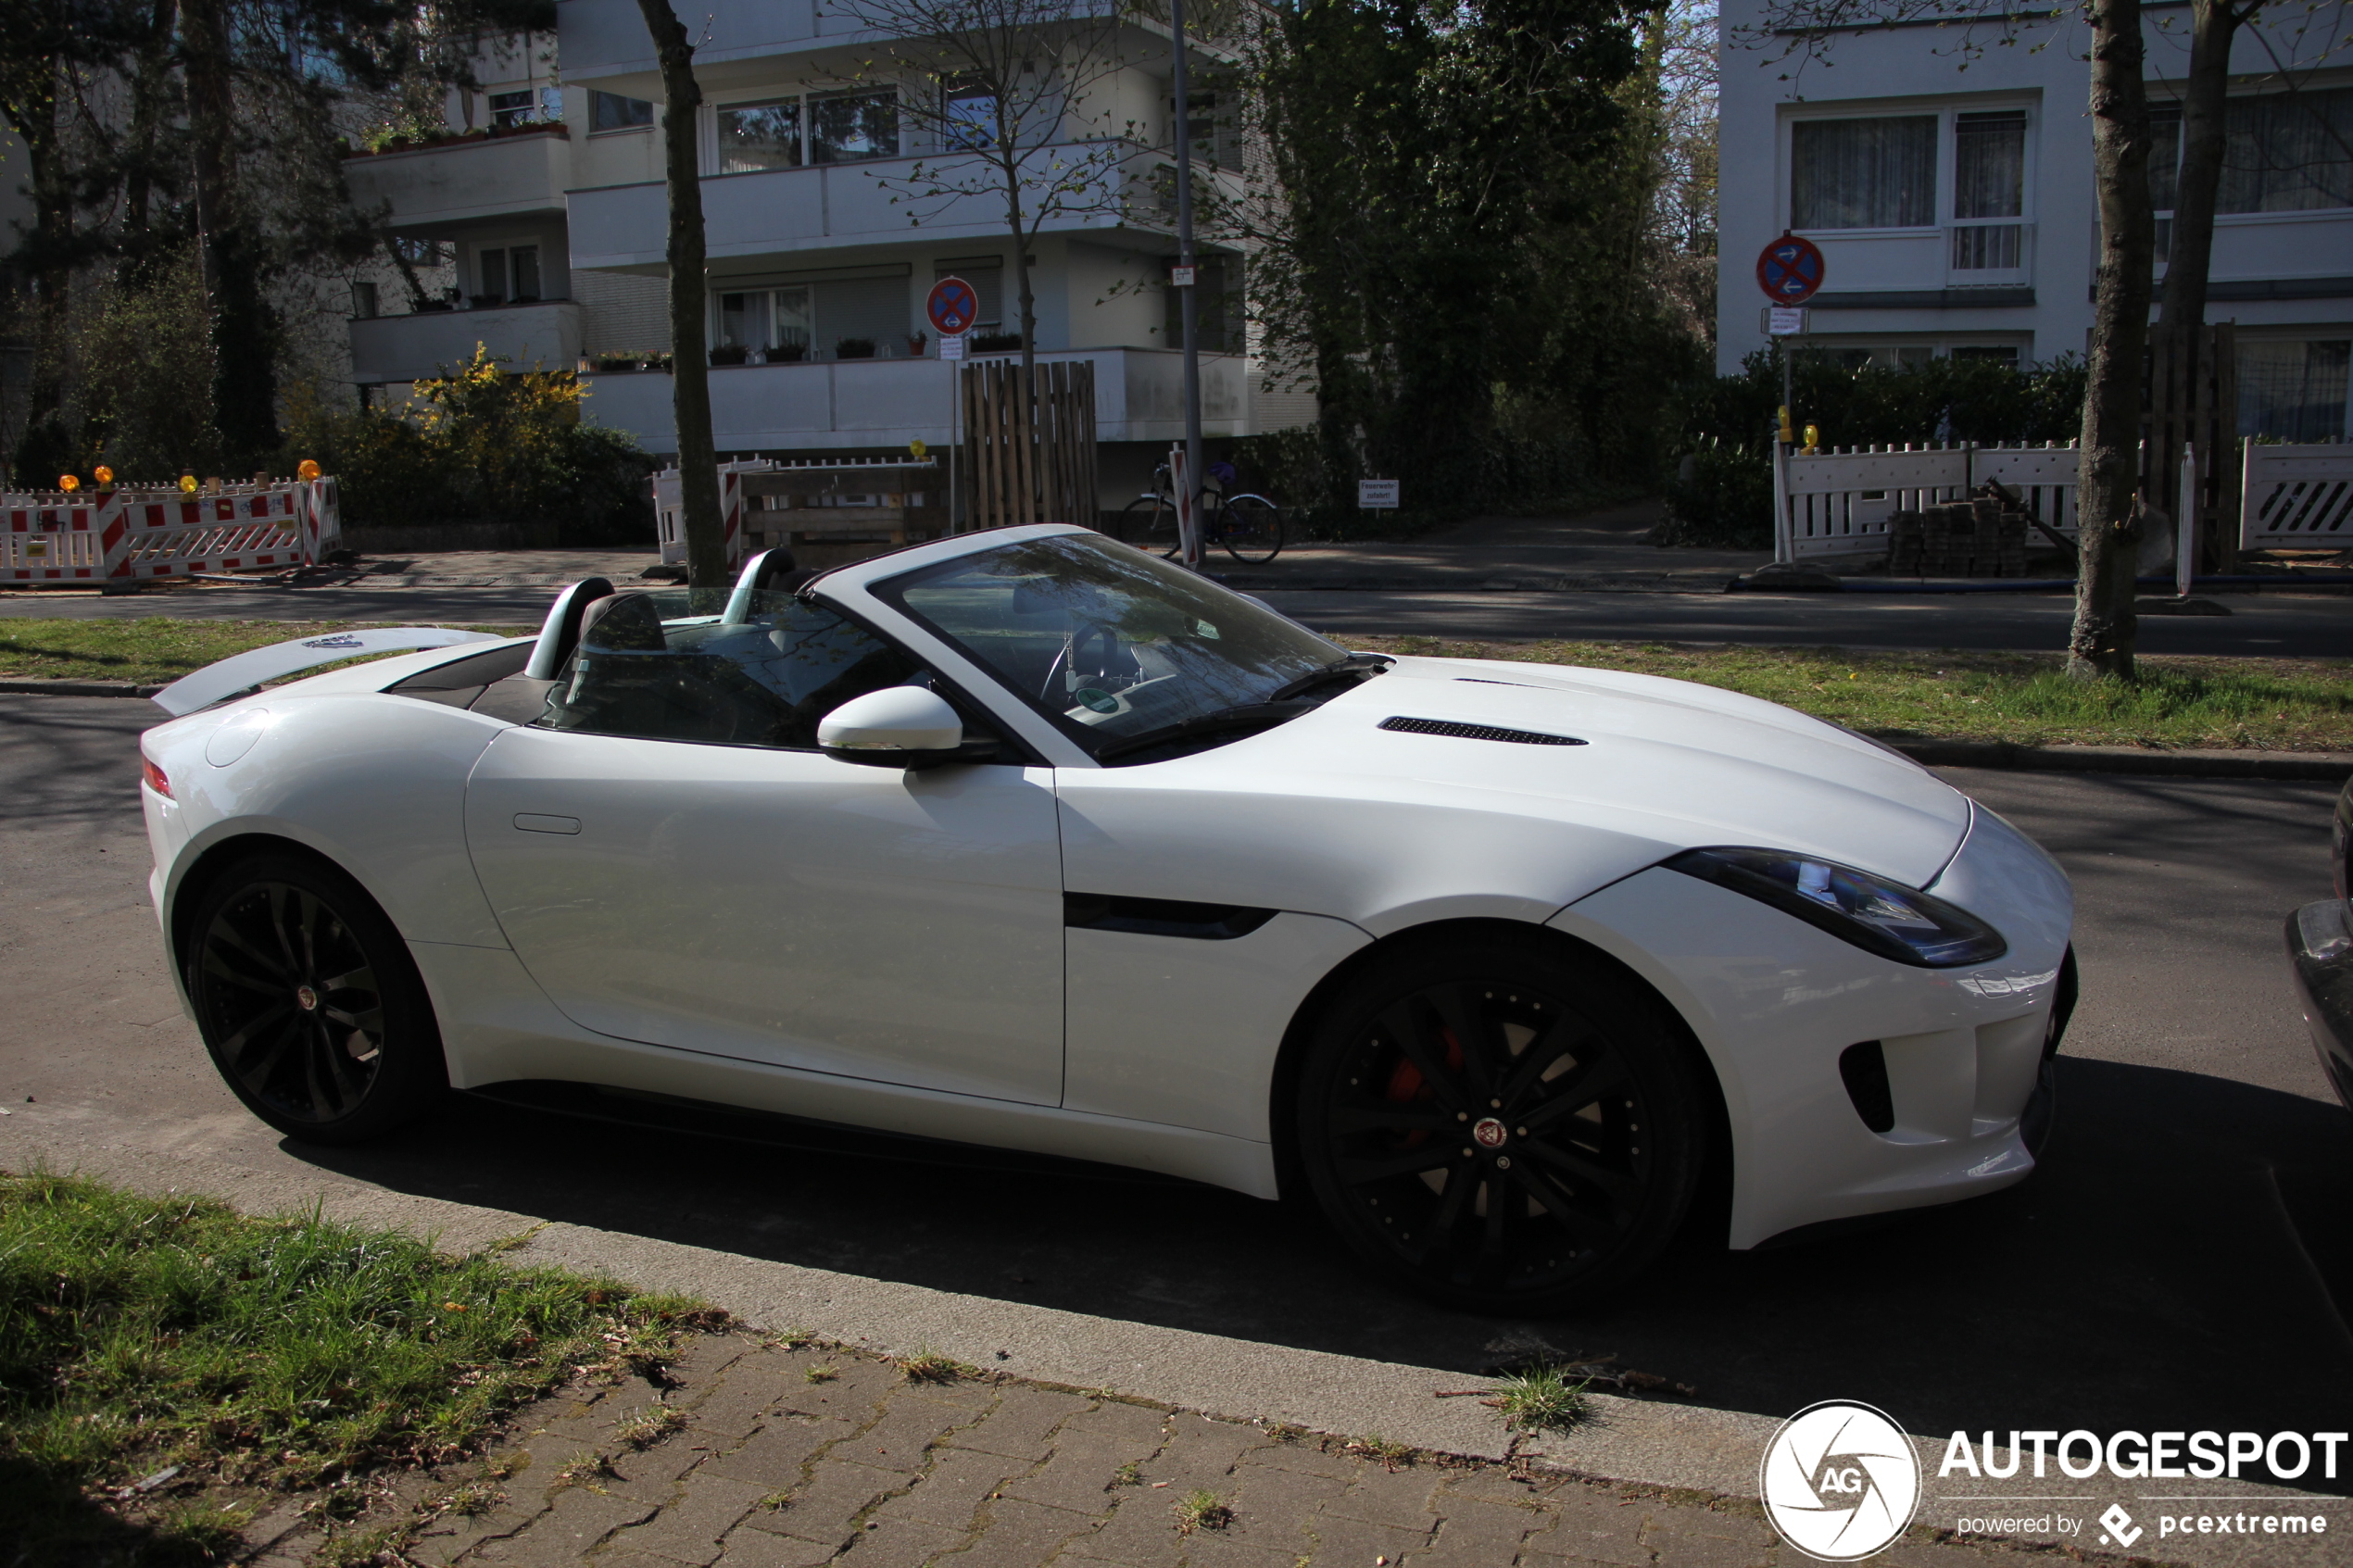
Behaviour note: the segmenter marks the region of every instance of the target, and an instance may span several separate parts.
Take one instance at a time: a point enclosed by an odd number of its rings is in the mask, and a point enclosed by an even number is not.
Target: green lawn
[[[1735,647],[1570,641],[1482,643],[1416,637],[1349,637],[1350,646],[1396,652],[1584,665],[1659,674],[1742,691],[1883,737],[2006,740],[2022,743],[2353,751],[2353,661],[2168,657],[2144,659],[2138,683],[2075,683],[2062,675],[2057,655],[1969,652],[1883,653],[1802,647]],[[0,677],[101,679],[159,684],[245,648],[372,623],[204,621],[158,617],[120,621],[0,619]],[[491,626],[478,629],[516,635],[533,628]]]
[[[1705,646],[1602,642],[1477,643],[1417,637],[1348,637],[1347,646],[1390,652],[1588,666],[1689,680],[1759,696],[1884,738],[1998,740],[2028,745],[2084,744],[2165,747],[2353,751],[2353,661],[2170,657],[2142,659],[2137,683],[2080,683],[2064,676],[2057,655],[1986,652],[1861,652],[1836,648]]]
[[[387,1468],[455,1460],[481,1444],[506,1413],[573,1378],[657,1369],[692,1332],[722,1321],[707,1308],[553,1270],[509,1270],[489,1251],[452,1257],[402,1234],[349,1227],[308,1215],[253,1219],[203,1198],[147,1198],[84,1180],[0,1173],[0,1536],[11,1562],[205,1562],[278,1492],[342,1484]],[[123,1490],[175,1466],[180,1472],[144,1492]]]
[[[206,665],[258,646],[391,622],[228,621],[149,617],[132,620],[84,620],[0,618],[0,677],[120,681],[144,684],[164,684]],[[510,636],[536,631],[536,626],[468,627]]]

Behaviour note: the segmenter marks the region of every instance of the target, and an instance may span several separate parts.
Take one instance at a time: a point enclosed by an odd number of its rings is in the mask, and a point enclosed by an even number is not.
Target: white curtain
[[[1928,226],[1935,223],[1936,119],[1932,116],[1801,120],[1793,126],[1792,228],[1819,230]]]

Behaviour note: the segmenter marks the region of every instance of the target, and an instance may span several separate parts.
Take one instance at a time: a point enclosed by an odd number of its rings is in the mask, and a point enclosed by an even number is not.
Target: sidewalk
[[[1464,1460],[1202,1416],[1100,1392],[1083,1393],[986,1375],[916,1383],[883,1358],[736,1334],[698,1340],[659,1386],[635,1377],[610,1389],[585,1386],[535,1406],[486,1459],[407,1484],[392,1504],[345,1527],[347,1536],[416,1521],[405,1554],[428,1566],[593,1564],[605,1568],[1037,1568],[1039,1564],[1216,1565],[1220,1568],[1564,1568],[1574,1562],[1636,1568],[1751,1568],[1800,1563],[1751,1503],[1575,1479],[1526,1466]],[[291,1505],[248,1530],[258,1568],[310,1563],[325,1540]],[[1985,1564],[2002,1549],[1942,1541],[1919,1529],[1877,1561],[1902,1565]]]

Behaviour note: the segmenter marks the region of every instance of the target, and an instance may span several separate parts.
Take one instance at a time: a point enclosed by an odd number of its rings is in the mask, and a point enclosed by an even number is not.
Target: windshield
[[[1337,645],[1179,567],[1090,533],[1020,541],[882,581],[871,592],[951,643],[1099,757],[1132,751],[1149,737],[1205,730],[1234,710],[1281,700],[1349,657]]]

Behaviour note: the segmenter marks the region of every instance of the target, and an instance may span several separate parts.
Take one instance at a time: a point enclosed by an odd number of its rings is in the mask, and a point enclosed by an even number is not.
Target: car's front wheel
[[[1457,1307],[1514,1314],[1554,1311],[1604,1293],[1639,1273],[1674,1236],[1699,1184],[1710,1104],[1687,1032],[1657,997],[1606,960],[1543,933],[1519,937],[1432,942],[1365,972],[1326,1013],[1301,1069],[1296,1142],[1306,1174],[1325,1211],[1352,1245],[1399,1283]]]
[[[413,1118],[447,1090],[446,1067],[431,1002],[403,940],[375,902],[347,876],[299,856],[269,854],[234,864],[206,890],[188,923],[183,962],[187,987],[208,1053],[230,1087],[255,1114],[283,1134],[311,1142],[345,1144],[373,1136]]]

